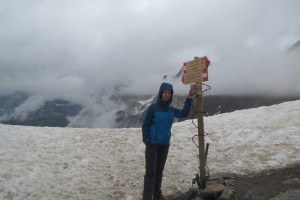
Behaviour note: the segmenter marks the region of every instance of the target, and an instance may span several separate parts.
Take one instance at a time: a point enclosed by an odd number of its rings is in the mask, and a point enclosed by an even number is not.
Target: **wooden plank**
[[[193,83],[202,82],[203,78],[203,75],[201,70],[199,73],[187,74],[183,74],[183,79],[182,79],[184,84],[189,84]]]
[[[201,70],[206,69],[206,64],[205,57],[199,58],[198,57],[193,60],[189,61],[184,64],[186,72],[189,73],[197,73],[199,71],[203,71]]]

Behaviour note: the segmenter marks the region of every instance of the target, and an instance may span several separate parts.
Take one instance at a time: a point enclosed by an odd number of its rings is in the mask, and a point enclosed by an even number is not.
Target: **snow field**
[[[0,199],[115,199],[126,199],[130,200],[141,199],[143,185],[144,167],[144,146],[140,128],[120,129],[59,128],[0,125]],[[207,163],[211,173],[226,172],[231,172],[243,174],[270,168],[277,168],[299,162],[300,148],[300,100],[267,107],[239,111],[208,117],[204,119],[205,130],[209,135],[204,138],[210,144]],[[190,120],[173,124],[173,135],[168,158],[164,173],[163,186],[163,192],[167,194],[180,190],[184,191],[191,186],[191,182],[198,170],[198,150],[190,138],[197,134],[197,130]]]

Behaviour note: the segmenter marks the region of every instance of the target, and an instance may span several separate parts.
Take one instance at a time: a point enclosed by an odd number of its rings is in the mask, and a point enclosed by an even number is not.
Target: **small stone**
[[[295,200],[299,199],[300,195],[300,190],[290,190],[288,191],[287,191],[276,196],[268,200]]]
[[[291,178],[293,179],[289,179],[283,182],[283,184],[287,185],[300,184],[300,179],[298,178]]]
[[[245,199],[248,200],[267,200],[263,195],[254,190],[248,190],[245,195]]]
[[[192,188],[191,188],[187,191],[189,192],[186,192],[185,196],[185,200],[189,200],[193,199],[197,196],[198,192],[198,189]]]
[[[218,199],[219,200],[228,200],[233,196],[234,188],[233,186],[228,184],[223,191],[221,195]]]
[[[176,192],[167,196],[168,199],[170,200],[174,200],[185,199],[185,194],[179,191]]]
[[[218,184],[224,184],[224,180],[223,177],[218,177],[217,180]]]
[[[211,184],[207,185],[201,193],[200,195],[202,198],[209,199],[217,199],[218,195],[219,197],[221,193],[222,193],[225,188],[225,186],[221,184],[213,183],[215,184]]]

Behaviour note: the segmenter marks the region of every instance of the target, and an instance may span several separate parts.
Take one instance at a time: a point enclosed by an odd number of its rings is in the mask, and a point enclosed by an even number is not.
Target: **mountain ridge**
[[[22,105],[29,97],[29,95],[22,93],[15,93],[13,94],[0,96],[0,123],[6,124],[19,125],[41,126],[62,127],[66,127],[70,125],[69,117],[78,115],[83,107],[84,106],[64,100],[57,99],[45,102],[43,106],[33,111],[32,110],[24,120],[13,115],[18,107]],[[295,95],[287,96],[273,96],[251,95],[246,96],[222,95],[208,95],[203,97],[204,116],[210,116],[222,113],[226,113],[244,109],[260,107],[261,106],[267,106],[300,99],[300,96]],[[114,104],[125,105],[125,109],[118,110],[115,114],[115,119],[112,123],[111,128],[122,128],[141,127],[143,117],[147,108],[152,102],[156,101],[156,96],[152,95],[113,95],[110,99]],[[183,106],[186,97],[174,95],[172,106],[179,108]],[[188,118],[192,117],[193,110],[192,108]],[[82,127],[74,125],[71,127]]]

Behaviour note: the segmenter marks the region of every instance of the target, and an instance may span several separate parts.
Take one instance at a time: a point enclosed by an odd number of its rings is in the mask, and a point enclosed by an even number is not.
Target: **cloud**
[[[212,64],[209,69],[209,83],[212,87],[212,93],[238,94],[261,93],[300,93],[299,88],[294,85],[300,79],[295,75],[299,73],[299,58],[291,56],[285,52],[291,46],[300,39],[300,26],[297,20],[300,16],[299,12],[300,2],[296,0],[263,1],[257,0],[236,1],[230,0],[221,1],[199,0],[194,0],[187,2],[176,0],[135,0],[123,1],[119,0],[105,1],[88,0],[84,1],[76,0],[47,0],[43,1],[33,0],[26,1],[16,0],[5,1],[0,0],[0,93],[11,91],[23,91],[37,95],[44,99],[51,98],[62,98],[77,103],[85,104],[92,95],[96,96],[104,90],[112,92],[115,85],[124,84],[123,92],[134,94],[151,94],[156,93],[164,75],[175,75],[180,69],[183,62],[191,60],[196,56],[207,56],[212,60]],[[177,81],[170,80],[175,86],[175,91],[179,94],[187,94],[188,87]]]

